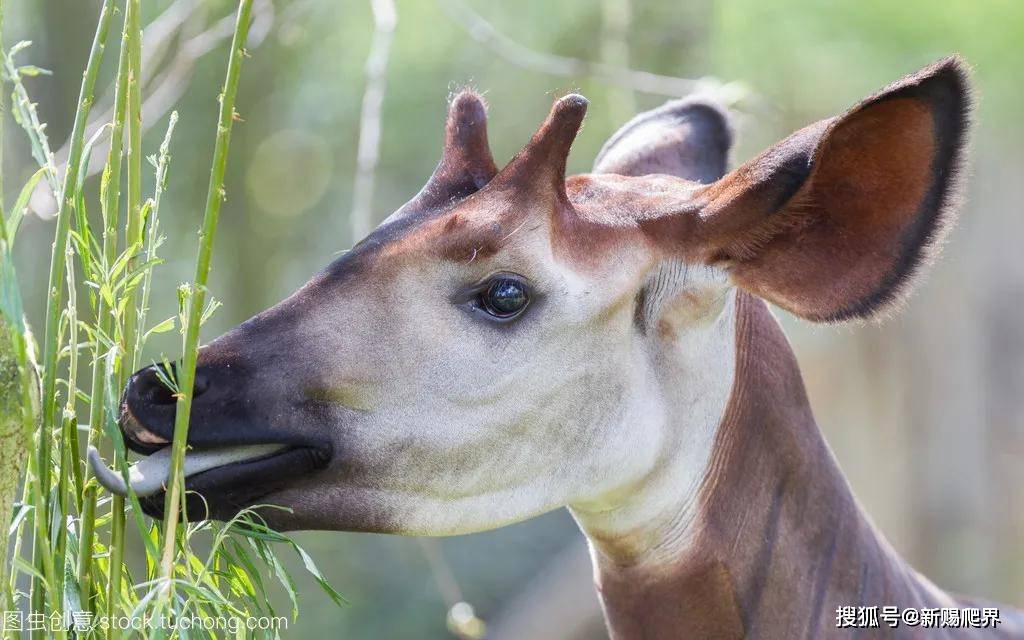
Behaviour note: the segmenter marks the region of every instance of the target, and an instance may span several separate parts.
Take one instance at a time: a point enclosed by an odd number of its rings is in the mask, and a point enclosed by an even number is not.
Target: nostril
[[[133,389],[138,398],[147,404],[156,405],[168,405],[177,403],[173,390],[168,387],[164,380],[167,376],[157,369],[157,364],[138,373],[133,383]]]
[[[175,393],[168,385],[167,381],[173,379],[175,365],[171,364],[171,376],[166,375],[154,365],[138,373],[132,385],[134,393],[142,402],[153,405],[171,405],[176,403],[177,397]],[[202,370],[197,370],[195,376],[193,387],[195,398],[203,394],[210,388],[210,376]]]
[[[129,383],[127,391],[128,397],[133,399],[140,406],[164,406],[176,404],[178,398],[172,387],[176,368],[175,364],[171,364],[169,373],[160,365],[153,365],[137,372]],[[201,369],[196,371],[193,384],[194,398],[198,398],[209,390],[211,385],[211,377],[207,371]]]

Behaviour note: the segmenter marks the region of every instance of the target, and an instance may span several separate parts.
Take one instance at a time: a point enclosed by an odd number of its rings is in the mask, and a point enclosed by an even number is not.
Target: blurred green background
[[[467,82],[487,93],[492,147],[500,164],[525,143],[557,94],[576,89],[591,99],[590,115],[573,151],[569,169],[585,172],[608,134],[638,110],[655,106],[672,96],[623,87],[621,68],[742,85],[734,165],[802,125],[838,112],[872,91],[950,52],[961,52],[973,66],[978,96],[967,205],[943,258],[903,313],[881,325],[818,328],[783,317],[802,364],[816,414],[858,496],[900,553],[943,587],[1024,605],[1024,326],[1023,183],[1024,4],[1015,0],[877,1],[645,0],[474,2],[397,0],[397,24],[387,60],[370,215],[378,222],[417,191],[437,161],[447,94]],[[286,296],[353,241],[351,218],[366,64],[375,30],[370,2],[359,0],[260,0],[238,99],[242,122],[235,130],[210,289],[225,304],[206,328],[206,340]],[[297,536],[352,605],[339,610],[309,582],[301,584],[303,614],[285,637],[446,638],[445,613],[454,600],[465,599],[488,621],[494,638],[603,638],[583,541],[567,514],[561,511],[502,531],[430,542],[381,536],[310,532]],[[226,57],[223,22],[234,4],[223,0],[154,0],[145,2],[145,22],[158,21],[144,41],[149,71],[146,153],[156,151],[171,107],[181,112],[162,220],[168,239],[155,287],[169,293],[154,303],[153,320],[174,314],[173,287],[190,276],[210,161],[218,91]],[[36,44],[20,59],[55,72],[27,81],[56,150],[66,138],[100,0],[8,0],[5,41],[33,40]],[[18,260],[31,317],[39,327],[53,222],[34,217],[26,222]],[[4,167],[12,186],[33,172],[26,146],[10,124]],[[150,355],[177,355],[174,334],[153,342]],[[739,96],[738,86],[704,81],[726,98]],[[108,54],[103,76],[108,82],[115,64]],[[565,57],[609,66],[572,64]]]

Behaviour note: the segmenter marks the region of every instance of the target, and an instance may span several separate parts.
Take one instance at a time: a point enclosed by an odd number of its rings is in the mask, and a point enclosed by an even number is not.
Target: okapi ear
[[[734,283],[804,318],[820,322],[870,317],[903,298],[916,274],[934,257],[952,221],[959,194],[961,167],[971,104],[966,65],[957,57],[950,57],[903,79],[855,106],[843,115],[803,129],[709,187],[697,198],[705,204],[700,215],[706,261],[727,265]]]
[[[427,183],[415,197],[393,214],[395,218],[422,211],[444,208],[481,189],[498,173],[488,144],[486,106],[481,96],[472,90],[464,89],[451,99],[446,124],[444,148],[441,159]]]
[[[729,119],[724,109],[711,101],[690,98],[670,101],[658,108],[639,114],[620,128],[605,144],[597,156],[593,172],[637,176],[653,174],[666,174],[705,184],[718,180],[725,173],[729,152],[733,138]]]

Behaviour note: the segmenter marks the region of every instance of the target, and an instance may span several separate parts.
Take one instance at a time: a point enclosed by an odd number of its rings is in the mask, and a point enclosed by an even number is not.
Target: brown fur
[[[845,605],[920,607],[984,606],[972,601],[959,601],[937,588],[902,561],[860,508],[815,423],[792,350],[763,301],[741,293],[737,306],[737,370],[730,402],[718,432],[709,473],[700,490],[699,534],[684,556],[669,564],[654,567],[623,564],[614,557],[602,556],[598,559],[597,584],[614,638],[645,639],[692,638],[761,638],[785,640],[825,638],[964,637],[969,631],[901,627],[855,630],[836,628],[835,608]],[[984,637],[1021,637],[1024,628],[1011,618],[1016,614],[1003,607],[1003,624]]]

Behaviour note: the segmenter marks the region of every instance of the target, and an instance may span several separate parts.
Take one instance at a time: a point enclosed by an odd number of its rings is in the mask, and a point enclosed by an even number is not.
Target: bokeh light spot
[[[247,172],[247,185],[251,199],[264,211],[276,217],[295,217],[316,205],[325,194],[332,168],[332,157],[327,145],[319,138],[308,132],[294,129],[283,129],[270,134],[257,147]]]

